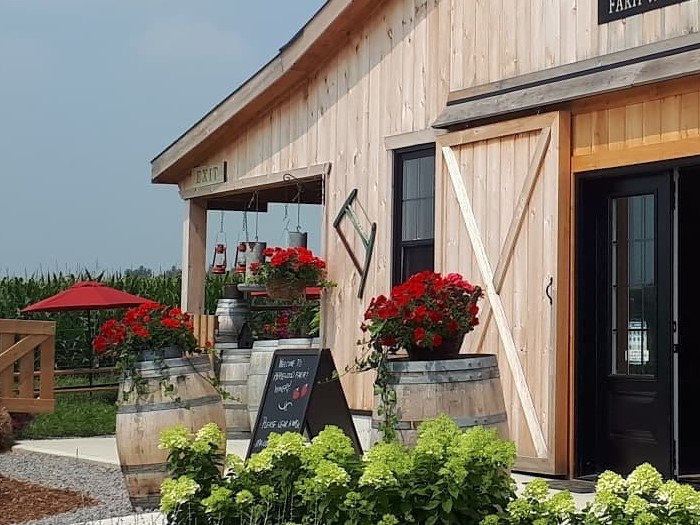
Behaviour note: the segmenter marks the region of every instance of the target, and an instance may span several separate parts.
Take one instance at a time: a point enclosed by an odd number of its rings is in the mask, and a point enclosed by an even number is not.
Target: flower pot
[[[407,445],[416,445],[419,425],[424,421],[445,414],[454,420],[461,429],[477,426],[496,428],[501,438],[507,440],[509,436],[505,404],[496,356],[487,354],[460,354],[449,359],[414,361],[407,358],[388,360],[389,385],[395,390],[398,421],[395,425],[399,441]],[[378,429],[382,417],[376,412],[380,402],[377,397],[372,418],[372,444],[381,438]]]
[[[190,358],[183,358],[180,349],[163,349],[144,353],[143,357],[163,357],[162,359],[137,361],[134,365],[134,371],[126,373],[120,385],[120,400],[122,391],[130,391],[134,373],[139,374],[146,383],[148,393],[140,396],[133,391],[128,399],[120,403],[116,418],[116,445],[122,471],[131,503],[135,509],[149,509],[158,507],[160,499],[160,485],[167,476],[167,451],[158,449],[160,431],[180,423],[194,433],[207,423],[214,422],[223,429],[227,426],[221,396],[208,379],[212,374],[208,356],[200,355]],[[174,393],[170,394],[163,391],[160,381],[166,381],[174,387]],[[169,357],[175,354],[179,357]]]
[[[271,280],[266,283],[266,290],[269,298],[276,300],[294,300],[302,298],[305,295],[306,283],[299,281],[277,280]]]
[[[179,347],[172,346],[168,347],[150,350],[146,350],[139,353],[136,359],[137,362],[142,362],[159,360],[170,359],[174,359],[183,357],[183,352]]]
[[[464,335],[451,338],[445,338],[440,346],[432,348],[425,348],[417,346],[411,346],[406,349],[410,360],[413,361],[425,361],[436,360],[454,357],[459,354],[462,344]]]

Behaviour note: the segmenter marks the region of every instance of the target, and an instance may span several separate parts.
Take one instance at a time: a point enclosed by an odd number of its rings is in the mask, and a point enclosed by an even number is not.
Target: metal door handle
[[[546,285],[545,293],[549,300],[551,306],[553,303],[553,298],[551,294],[551,292],[553,285],[553,278],[554,277],[550,276],[549,282],[547,286]]]

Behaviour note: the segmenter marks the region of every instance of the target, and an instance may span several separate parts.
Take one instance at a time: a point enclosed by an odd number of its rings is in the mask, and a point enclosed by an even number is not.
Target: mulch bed
[[[72,491],[54,489],[31,483],[12,479],[0,475],[0,525],[9,525],[43,518],[57,514],[71,511],[77,508],[98,505],[98,501],[85,495]]]

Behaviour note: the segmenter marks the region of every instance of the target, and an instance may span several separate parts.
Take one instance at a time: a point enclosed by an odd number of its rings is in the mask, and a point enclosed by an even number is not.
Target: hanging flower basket
[[[306,283],[302,281],[291,281],[283,279],[272,279],[265,283],[267,293],[270,299],[277,300],[296,300],[301,298],[305,295]]]

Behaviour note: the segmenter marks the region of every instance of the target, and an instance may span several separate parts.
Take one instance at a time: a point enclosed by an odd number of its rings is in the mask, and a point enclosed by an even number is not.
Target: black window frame
[[[409,241],[403,241],[403,205],[404,161],[427,157],[435,159],[436,153],[435,142],[394,150],[393,155],[393,188],[392,203],[393,207],[392,228],[392,287],[404,281],[402,274],[403,268],[403,248],[411,247],[429,246],[433,248],[433,252],[431,269],[434,269],[435,260],[434,253],[435,242],[433,222],[433,236],[429,239],[424,239]],[[433,192],[433,209],[435,209],[435,192]]]

